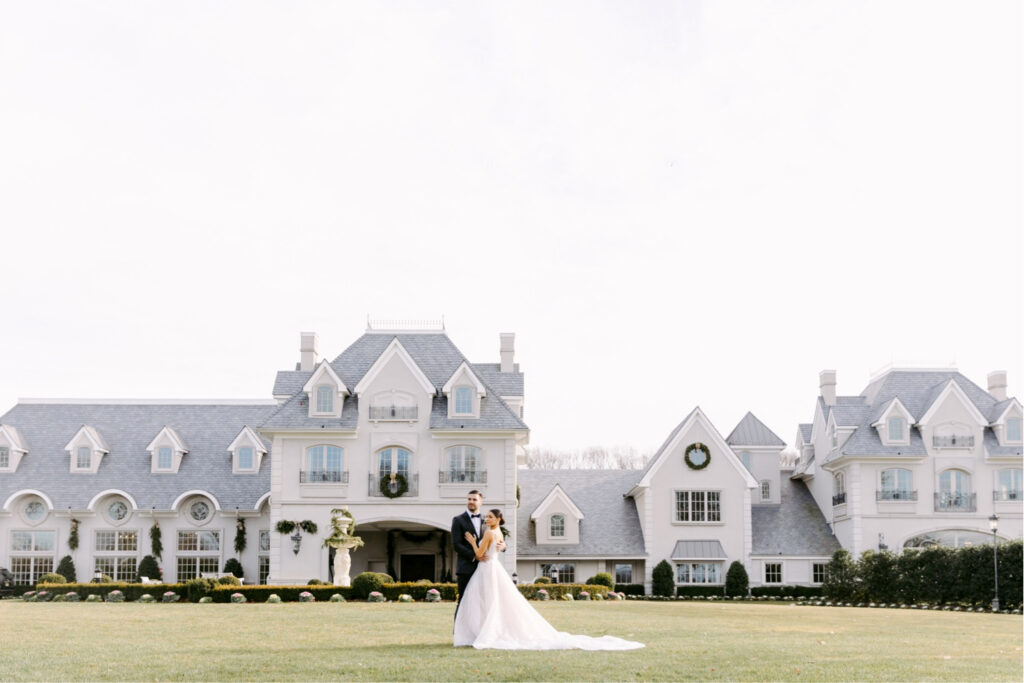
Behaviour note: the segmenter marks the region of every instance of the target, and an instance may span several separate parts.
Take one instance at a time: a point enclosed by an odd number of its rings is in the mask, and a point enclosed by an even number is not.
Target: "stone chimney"
[[[306,372],[311,372],[315,367],[317,362],[318,348],[318,336],[316,332],[300,332],[300,370]]]
[[[819,373],[819,379],[820,393],[826,405],[833,406],[836,404],[836,370],[824,370]]]
[[[515,333],[500,333],[500,372],[505,373],[514,372],[515,368],[514,363],[514,347]]]
[[[987,377],[988,381],[988,393],[997,401],[1004,401],[1007,397],[1007,372],[1003,370],[999,370],[988,373]]]

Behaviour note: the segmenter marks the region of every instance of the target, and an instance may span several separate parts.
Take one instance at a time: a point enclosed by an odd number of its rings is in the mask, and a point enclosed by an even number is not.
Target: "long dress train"
[[[494,556],[494,545],[488,549],[488,561],[480,562],[469,583],[459,605],[454,628],[454,646],[472,646],[477,649],[540,650],[571,649],[596,650],[627,650],[643,648],[644,644],[610,636],[595,637],[558,632],[536,611],[519,591],[502,565]]]

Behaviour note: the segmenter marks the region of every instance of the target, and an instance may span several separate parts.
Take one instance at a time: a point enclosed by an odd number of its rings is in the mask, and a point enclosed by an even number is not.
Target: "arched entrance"
[[[451,582],[453,575],[453,557],[449,530],[436,527],[426,523],[403,520],[381,520],[358,523],[357,534],[366,544],[353,554],[352,577],[364,571],[387,573],[399,582],[412,582],[423,580],[434,582]]]

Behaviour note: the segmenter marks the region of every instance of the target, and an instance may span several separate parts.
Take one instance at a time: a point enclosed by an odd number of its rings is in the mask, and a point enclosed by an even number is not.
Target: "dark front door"
[[[401,582],[412,582],[424,579],[431,581],[435,581],[435,555],[431,554],[427,555],[418,555],[404,554],[401,556],[400,577]]]

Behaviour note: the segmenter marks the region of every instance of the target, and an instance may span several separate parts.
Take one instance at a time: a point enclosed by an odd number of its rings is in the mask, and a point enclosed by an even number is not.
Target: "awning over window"
[[[676,544],[671,557],[672,560],[701,560],[728,559],[726,555],[720,541],[716,540],[679,540]]]

